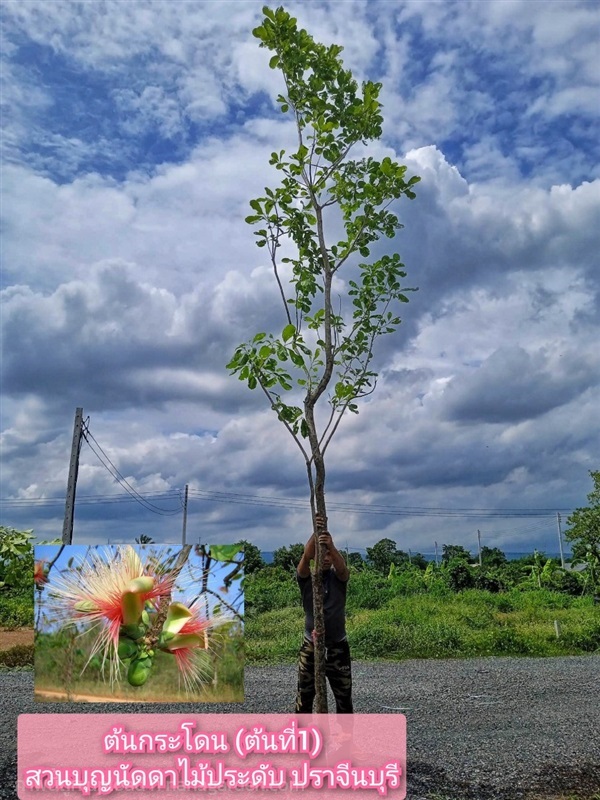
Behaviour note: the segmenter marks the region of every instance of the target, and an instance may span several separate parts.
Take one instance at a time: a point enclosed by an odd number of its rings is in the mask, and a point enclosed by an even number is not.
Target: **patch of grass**
[[[239,638],[225,639],[221,644],[215,643],[215,652],[202,653],[205,684],[195,695],[187,695],[184,689],[175,660],[171,655],[157,650],[152,676],[143,687],[132,687],[124,680],[112,689],[108,680],[108,664],[103,675],[101,665],[93,661],[86,665],[88,654],[90,650],[90,634],[74,637],[67,631],[58,633],[37,635],[35,651],[35,687],[37,691],[67,692],[67,685],[71,694],[118,698],[124,701],[161,702],[216,702],[234,702],[243,700],[243,644]]]
[[[358,606],[358,599],[369,587],[373,592],[379,579],[360,581],[360,575],[352,575],[352,581],[359,579],[359,586],[352,603],[348,602],[347,628],[354,659],[387,659],[501,656],[541,656],[577,655],[600,651],[600,614],[591,597],[574,597],[547,590],[526,591],[512,590],[504,594],[475,589],[439,596],[431,594],[389,595],[387,588],[377,600],[369,599],[367,609]],[[247,663],[261,664],[294,662],[302,636],[303,616],[299,596],[295,596],[293,605],[253,616],[246,626]],[[560,638],[556,637],[554,620],[560,624]]]
[[[295,661],[302,641],[304,622],[303,611],[299,604],[295,607],[288,607],[266,612],[246,621],[245,628],[245,642],[246,662],[252,664],[285,663]]]
[[[13,667],[7,667],[3,665],[0,665],[0,673],[4,673],[9,672],[9,673],[22,672],[28,673],[33,672],[33,665],[29,664],[28,665]]]

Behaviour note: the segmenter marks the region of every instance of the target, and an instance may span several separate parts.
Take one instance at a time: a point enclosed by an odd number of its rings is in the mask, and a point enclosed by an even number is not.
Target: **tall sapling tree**
[[[297,135],[297,146],[293,153],[273,152],[269,163],[281,173],[281,183],[250,203],[252,213],[245,221],[256,226],[257,245],[267,251],[283,306],[282,333],[260,332],[237,348],[228,367],[252,389],[259,387],[302,453],[306,464],[314,532],[317,514],[326,519],[325,484],[325,455],[345,411],[358,412],[357,400],[374,392],[377,376],[372,367],[374,341],[381,335],[392,333],[400,323],[396,304],[409,302],[400,280],[406,275],[398,253],[385,254],[369,262],[371,245],[383,236],[392,238],[401,225],[389,206],[402,195],[412,199],[417,176],[405,180],[406,167],[385,156],[380,162],[373,158],[349,159],[352,147],[381,138],[383,117],[378,97],[382,84],[365,81],[360,88],[339,57],[342,47],[320,45],[281,7],[274,11],[265,6],[263,23],[253,31],[261,46],[273,51],[269,67],[281,71],[285,90],[277,99],[282,112],[292,116]],[[324,659],[323,599],[320,576],[323,553],[317,546],[313,574],[316,704],[319,714],[327,711]],[[323,405],[326,413],[315,414]]]

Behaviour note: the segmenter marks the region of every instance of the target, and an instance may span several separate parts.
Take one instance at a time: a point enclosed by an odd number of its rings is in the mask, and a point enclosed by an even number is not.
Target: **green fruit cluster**
[[[141,686],[145,684],[151,672],[153,664],[153,651],[150,650],[142,653],[136,658],[132,660],[128,669],[127,678],[130,685],[135,686]]]
[[[119,641],[117,653],[120,660],[128,665],[127,678],[130,685],[137,687],[144,685],[150,676],[154,661],[154,651],[148,647],[146,638],[150,625],[150,618],[148,612],[144,609],[137,623],[122,625],[120,629]]]

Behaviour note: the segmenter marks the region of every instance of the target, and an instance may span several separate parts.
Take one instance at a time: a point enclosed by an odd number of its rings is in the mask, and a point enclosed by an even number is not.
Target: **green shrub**
[[[34,656],[34,644],[25,645],[20,644],[4,651],[0,651],[0,666],[11,668],[29,666],[33,666]]]
[[[250,619],[257,614],[261,614],[269,611],[298,605],[300,601],[300,594],[295,575],[278,566],[267,566],[261,570],[246,577],[244,589],[246,619]]]
[[[347,609],[351,611],[359,609],[369,609],[374,610],[382,607],[395,595],[394,582],[370,568],[363,571],[351,574],[347,592]]]
[[[562,646],[568,650],[578,649],[584,652],[596,652],[600,650],[600,620],[585,619],[575,626],[569,628],[563,629],[559,640]]]
[[[32,593],[34,568],[34,553],[32,543],[33,531],[21,531],[0,525],[0,590],[1,604],[3,605],[6,597],[5,593],[12,594]]]
[[[584,579],[581,573],[570,571],[557,570],[552,577],[551,584],[551,588],[555,591],[561,592],[573,596],[580,596],[584,590]]]
[[[573,600],[569,595],[547,589],[530,589],[513,592],[513,596],[515,601],[515,609],[521,610],[527,613],[530,619],[535,619],[549,610],[556,610],[569,608],[572,604]]]
[[[521,634],[515,629],[511,627],[491,628],[485,636],[485,642],[490,654],[499,655],[526,655],[531,653],[531,647],[526,637]]]
[[[495,593],[506,591],[510,584],[504,577],[502,569],[498,568],[483,569],[485,570],[478,570],[475,575],[474,582],[475,588]]]
[[[349,630],[349,639],[354,657],[359,658],[399,659],[406,658],[440,658],[458,655],[463,645],[459,630],[455,626],[442,622],[405,622],[392,624],[375,617],[363,620]]]
[[[443,567],[442,574],[449,588],[453,591],[458,592],[468,588],[472,588],[475,584],[475,577],[473,568],[461,558],[453,558]]]
[[[501,595],[497,597],[496,609],[501,613],[511,613],[514,609],[514,605],[510,596],[505,595]]]
[[[427,591],[427,584],[424,578],[424,572],[417,567],[406,567],[405,569],[399,570],[389,579],[391,584],[392,590],[395,595],[405,595],[422,594]]]
[[[10,629],[25,627],[33,627],[34,621],[34,609],[32,584],[31,583],[27,591],[11,592],[0,590],[0,627]]]

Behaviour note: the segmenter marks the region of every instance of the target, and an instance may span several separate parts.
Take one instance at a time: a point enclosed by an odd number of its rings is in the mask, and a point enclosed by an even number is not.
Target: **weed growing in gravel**
[[[0,666],[8,668],[27,667],[33,666],[34,648],[33,644],[27,645],[20,644],[4,651],[0,651]]]

